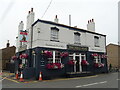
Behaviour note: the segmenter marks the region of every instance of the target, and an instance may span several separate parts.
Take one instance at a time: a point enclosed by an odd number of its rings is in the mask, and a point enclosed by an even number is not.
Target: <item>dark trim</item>
[[[56,27],[51,27],[51,30],[55,30],[59,31],[60,30]]]
[[[93,45],[96,47],[100,47],[101,46]]]
[[[78,31],[91,33],[93,34],[100,35],[106,37],[106,35],[101,34],[94,32],[89,31],[87,30],[74,27],[69,26],[62,24],[57,23],[49,21],[41,20],[39,19],[33,23],[32,26],[33,27],[36,23],[40,22],[48,24],[50,24],[63,27],[66,28],[68,28],[70,30]]]
[[[74,32],[75,35],[80,35],[78,36],[82,35],[78,32]]]
[[[99,37],[97,36],[95,36],[93,37],[99,39]]]

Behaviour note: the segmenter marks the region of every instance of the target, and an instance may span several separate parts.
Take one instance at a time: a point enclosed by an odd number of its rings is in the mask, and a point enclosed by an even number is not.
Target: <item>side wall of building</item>
[[[112,64],[112,66],[113,68],[118,67],[120,58],[119,59],[119,55],[120,51],[119,50],[120,46],[118,49],[118,45],[110,44],[107,46],[107,51],[108,59],[107,57],[108,61],[108,65]],[[120,67],[120,66],[119,65],[119,67]]]
[[[0,49],[0,70],[2,70],[2,49]]]

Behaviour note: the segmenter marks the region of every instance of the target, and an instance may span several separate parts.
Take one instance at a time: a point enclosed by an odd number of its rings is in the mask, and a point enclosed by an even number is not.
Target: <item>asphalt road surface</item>
[[[118,88],[118,82],[120,79],[118,78],[118,74],[117,72],[115,73],[101,74],[93,76],[85,77],[70,78],[62,79],[49,80],[39,81],[28,83],[23,83],[17,82],[10,80],[4,79],[2,82],[2,87],[5,88]]]

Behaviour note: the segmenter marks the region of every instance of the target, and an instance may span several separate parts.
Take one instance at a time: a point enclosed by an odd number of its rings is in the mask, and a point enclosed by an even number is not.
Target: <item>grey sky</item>
[[[69,24],[68,20],[69,18],[69,14],[71,14],[71,16],[72,26],[76,26],[79,28],[81,28],[86,29],[87,21],[93,18],[95,21],[96,27],[96,32],[101,33],[107,35],[107,44],[112,43],[117,44],[118,42],[118,1],[120,0],[53,0],[48,10],[42,19],[46,20],[53,21],[56,14],[57,14],[59,19],[59,23],[65,24],[67,25]],[[48,5],[51,0],[0,0],[0,8],[2,8],[0,12],[0,39],[1,43],[0,44],[0,48],[4,48],[6,45],[7,40],[10,40],[11,45],[15,45],[15,39],[17,35],[18,29],[18,25],[21,20],[23,21],[25,25],[24,29],[26,29],[26,17],[28,13],[32,6],[34,8],[35,16],[35,20],[40,19],[44,13]]]

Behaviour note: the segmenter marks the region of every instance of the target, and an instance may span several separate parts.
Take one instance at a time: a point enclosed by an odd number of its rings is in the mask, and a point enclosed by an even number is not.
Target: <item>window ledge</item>
[[[81,43],[75,43],[73,44],[80,45],[81,45]]]
[[[96,45],[95,45],[95,47],[101,47]]]
[[[51,40],[49,41],[59,42],[59,40]]]

